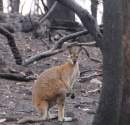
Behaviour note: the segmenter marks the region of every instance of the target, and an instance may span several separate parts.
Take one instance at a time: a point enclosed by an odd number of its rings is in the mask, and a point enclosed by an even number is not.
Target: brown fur
[[[63,121],[64,119],[64,105],[65,97],[67,93],[72,91],[73,84],[74,84],[79,74],[79,68],[77,60],[80,51],[79,48],[74,47],[69,49],[70,56],[71,60],[68,62],[62,65],[53,67],[47,70],[40,74],[38,78],[33,85],[32,94],[33,103],[37,109],[42,115],[43,119],[48,119],[49,115],[48,116],[48,111],[51,106],[58,104],[58,119],[59,121]]]

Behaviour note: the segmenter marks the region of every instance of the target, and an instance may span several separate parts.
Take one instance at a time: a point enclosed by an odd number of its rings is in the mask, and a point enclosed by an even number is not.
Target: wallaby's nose
[[[72,61],[74,62],[73,63],[75,64],[76,63],[76,59]]]

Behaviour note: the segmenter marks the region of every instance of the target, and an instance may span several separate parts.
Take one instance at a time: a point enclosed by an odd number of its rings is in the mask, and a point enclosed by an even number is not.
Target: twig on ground
[[[102,70],[100,69],[88,69],[80,72],[80,76],[81,76],[87,72],[92,72],[93,71],[98,72],[102,72]]]
[[[98,63],[102,63],[102,60],[92,57],[90,57],[91,60]]]
[[[92,74],[86,76],[80,77],[79,81],[82,82],[83,82],[90,79],[94,77],[101,76],[104,74],[102,73],[98,73],[96,72]]]
[[[34,76],[28,76],[20,74],[4,73],[0,73],[0,78],[5,79],[19,81],[24,82],[28,82],[36,79],[36,77]]]

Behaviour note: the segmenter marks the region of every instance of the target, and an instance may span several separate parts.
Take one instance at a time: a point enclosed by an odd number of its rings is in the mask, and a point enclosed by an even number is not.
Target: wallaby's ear
[[[82,49],[82,47],[80,46],[72,46],[67,48],[70,54],[75,54],[73,53],[78,54],[79,54]]]
[[[82,49],[81,45],[78,49],[78,52],[79,54]]]
[[[69,47],[67,48],[70,54],[74,53],[72,51],[72,47]]]

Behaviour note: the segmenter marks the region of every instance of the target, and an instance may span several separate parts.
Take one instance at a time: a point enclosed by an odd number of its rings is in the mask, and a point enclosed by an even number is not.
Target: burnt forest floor
[[[95,91],[96,89],[100,89],[101,84],[100,81],[102,81],[102,75],[99,74],[102,72],[102,62],[89,59],[83,50],[80,55],[79,62],[80,65],[81,79],[79,78],[78,82],[74,85],[75,98],[71,99],[70,97],[66,97],[65,111],[65,115],[67,116],[71,116],[75,118],[75,120],[71,122],[64,122],[63,125],[91,125],[98,103],[100,92],[101,91]],[[34,107],[33,108],[32,101],[31,92],[33,81],[31,82],[20,82],[8,80],[0,79],[0,125],[17,125],[17,120],[16,122],[12,117],[16,118],[20,118],[28,116],[37,116],[38,114]],[[1,58],[5,61],[6,65],[5,69],[13,69],[17,70],[21,72],[28,70],[29,70],[35,74],[39,74],[46,69],[53,66],[62,64],[66,61],[67,57],[67,52],[62,53],[45,59],[40,60],[42,61],[35,62],[26,67],[18,66],[15,63],[15,61],[8,45],[7,42],[6,38],[4,36],[0,36],[0,52]],[[16,42],[17,46],[19,49],[23,57],[23,59],[25,59],[37,53],[48,50],[47,49],[42,41],[34,38],[31,34],[32,33],[15,33],[14,35]],[[97,60],[102,60],[102,56],[101,53],[99,49],[94,47],[87,47],[87,49],[91,57]],[[56,121],[58,120],[51,120],[53,121],[49,121],[37,123],[26,123],[26,125],[57,125],[60,123]],[[10,117],[13,119],[11,120],[6,122],[2,122],[2,121],[4,117]],[[56,113],[57,112],[57,108],[55,106],[52,110],[52,112]]]

